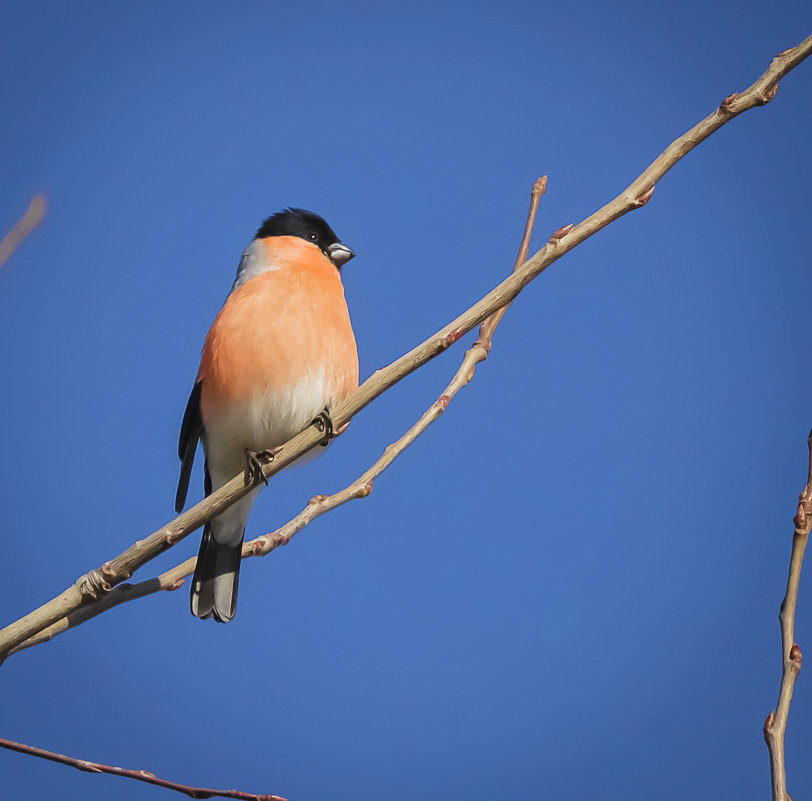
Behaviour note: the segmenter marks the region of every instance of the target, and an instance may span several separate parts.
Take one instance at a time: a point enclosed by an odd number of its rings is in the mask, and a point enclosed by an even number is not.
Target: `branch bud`
[[[794,643],[791,649],[789,657],[791,662],[795,665],[797,670],[800,671],[802,664],[802,654],[800,648],[797,643]]]
[[[250,548],[247,555],[259,556],[263,554],[263,553],[270,543],[267,538],[263,538],[251,544]]]
[[[458,329],[452,329],[444,338],[445,348],[457,342],[462,336],[462,332]]]
[[[437,400],[434,405],[442,411],[445,411],[451,399],[449,396],[444,394],[440,396]]]
[[[812,512],[812,489],[807,485],[800,494],[798,504],[796,516],[793,521],[797,532],[800,534],[808,533],[809,523],[808,515]]]
[[[756,105],[761,106],[765,105],[771,101],[776,96],[779,86],[778,82],[777,82],[771,86],[762,94],[756,97]]]
[[[653,195],[655,189],[655,185],[652,185],[634,200],[635,206],[639,208],[647,204]]]
[[[729,116],[732,112],[731,106],[739,97],[739,92],[734,92],[723,99],[719,107],[719,112],[725,116]]]
[[[570,224],[562,227],[557,230],[551,235],[550,239],[550,243],[555,244],[566,235],[574,228],[574,224]]]
[[[540,178],[536,180],[531,191],[531,195],[537,195],[539,196],[545,193],[548,180],[548,176],[545,175]]]

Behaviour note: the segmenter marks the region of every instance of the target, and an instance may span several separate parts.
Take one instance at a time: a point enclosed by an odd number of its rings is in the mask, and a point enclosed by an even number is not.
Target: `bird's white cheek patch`
[[[268,262],[261,244],[260,240],[253,240],[243,253],[239,263],[237,272],[234,283],[232,287],[232,292],[237,289],[251,279],[263,273],[280,269],[282,265],[276,265]]]

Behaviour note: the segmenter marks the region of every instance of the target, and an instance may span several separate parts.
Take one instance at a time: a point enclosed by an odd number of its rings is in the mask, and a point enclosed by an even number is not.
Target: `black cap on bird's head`
[[[324,253],[339,269],[356,255],[352,250],[341,242],[333,230],[322,217],[310,211],[297,208],[288,208],[273,215],[264,221],[256,233],[255,238],[260,239],[276,236],[292,236],[301,238],[318,246]]]

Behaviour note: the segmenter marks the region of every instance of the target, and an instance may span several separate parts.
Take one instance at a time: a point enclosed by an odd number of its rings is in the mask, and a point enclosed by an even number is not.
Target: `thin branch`
[[[40,194],[33,197],[25,214],[0,241],[0,266],[1,268],[21,243],[42,221],[45,211],[46,204],[44,195]]]
[[[812,525],[812,429],[808,439],[809,461],[807,483],[800,495],[794,523],[794,530],[786,594],[781,604],[779,617],[782,642],[782,678],[776,710],[770,712],[764,724],[764,735],[770,756],[773,801],[787,801],[784,741],[788,717],[795,681],[802,665],[802,653],[794,638],[795,616],[801,569],[805,550]]]
[[[382,393],[447,348],[515,298],[525,286],[570,250],[621,216],[646,204],[652,196],[656,182],[695,147],[736,116],[754,107],[768,103],[776,94],[778,81],[812,52],[811,36],[796,47],[784,51],[774,58],[765,73],[743,93],[729,95],[715,111],[674,142],[619,196],[577,225],[567,225],[557,230],[537,253],[487,295],[434,335],[385,368],[374,373],[350,398],[330,409],[335,430],[341,430],[350,419]],[[200,503],[100,567],[84,575],[58,596],[0,631],[0,659],[4,659],[13,648],[130,577],[134,571],[172,546],[249,492],[254,485],[246,485],[242,476],[237,476]],[[263,467],[264,478],[270,478],[323,440],[323,433],[314,425],[284,444],[274,459]]]
[[[521,244],[514,267],[514,275],[526,261],[537,210],[541,197],[546,191],[548,176],[544,175],[535,182],[531,192],[531,203]],[[510,302],[496,311],[481,324],[475,345],[485,350],[485,357],[476,361],[482,361],[487,355],[491,348],[493,333],[509,307]]]
[[[292,537],[320,516],[353,500],[363,498],[370,494],[374,480],[440,416],[456,393],[472,379],[476,364],[486,359],[490,349],[493,332],[504,313],[504,309],[483,323],[477,340],[467,352],[460,367],[440,397],[402,437],[387,447],[381,458],[345,489],[331,495],[318,495],[312,498],[301,512],[280,528],[243,544],[242,557],[263,556],[288,543]],[[12,654],[52,639],[56,636],[118,605],[162,591],[173,591],[182,586],[185,578],[193,573],[197,559],[193,557],[160,575],[134,585],[121,584],[92,604],[83,607],[58,621],[12,650]],[[546,190],[547,175],[534,182],[528,216],[514,269],[518,269],[525,261],[540,199]]]
[[[31,746],[0,738],[0,747],[70,766],[89,773],[104,773],[133,779],[158,786],[184,794],[194,799],[207,799],[217,797],[247,801],[287,801],[283,797],[269,794],[255,794],[234,790],[221,790],[190,786],[159,778],[147,771],[122,768],[75,758]]]

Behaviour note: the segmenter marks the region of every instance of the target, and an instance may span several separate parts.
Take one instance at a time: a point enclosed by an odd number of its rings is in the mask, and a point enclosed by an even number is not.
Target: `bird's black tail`
[[[226,623],[233,619],[236,609],[241,554],[244,531],[236,545],[216,543],[211,531],[211,525],[207,523],[204,529],[191,588],[190,606],[192,614],[202,619],[213,617],[216,621]]]

